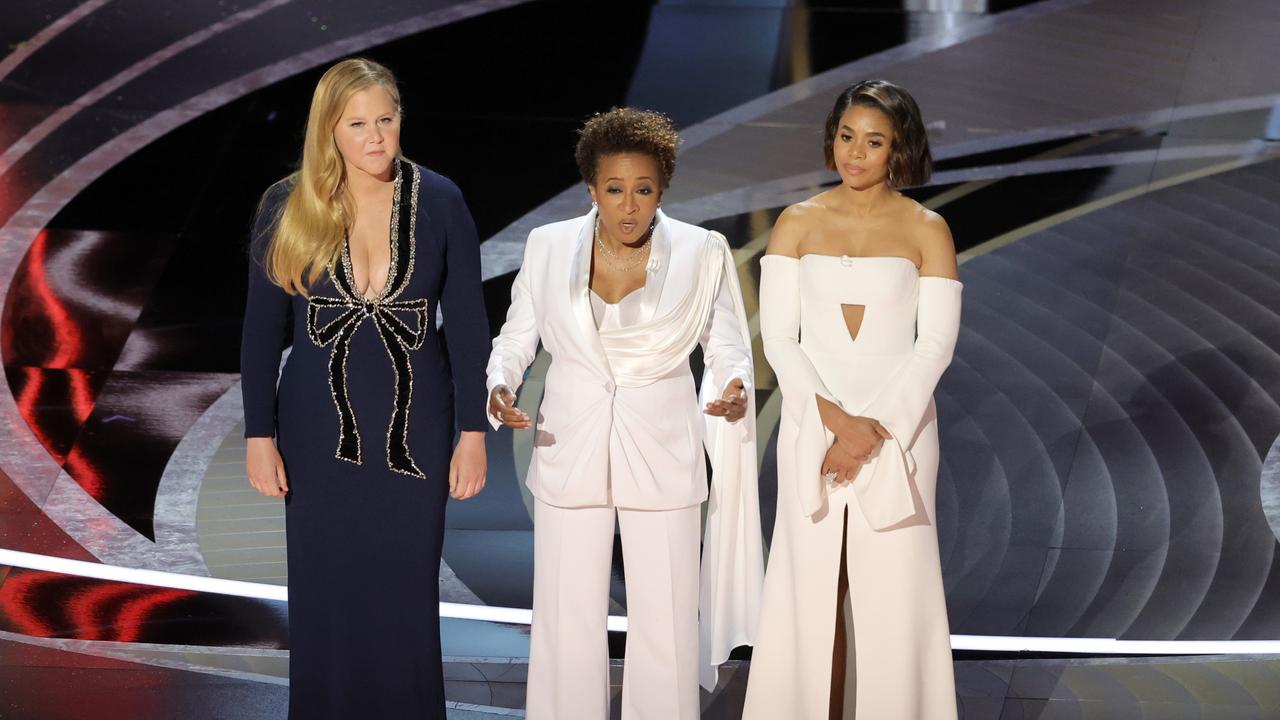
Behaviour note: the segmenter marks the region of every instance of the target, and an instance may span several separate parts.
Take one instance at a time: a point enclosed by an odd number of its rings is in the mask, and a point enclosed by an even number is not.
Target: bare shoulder
[[[906,199],[911,204],[905,208],[905,221],[909,234],[917,244],[922,260],[920,272],[922,276],[937,276],[958,279],[958,267],[954,242],[950,229],[944,218],[938,213],[925,207],[914,200]]]
[[[766,253],[794,257],[798,257],[800,244],[817,222],[817,216],[826,209],[820,204],[818,196],[789,206],[781,213],[773,228]]]
[[[954,246],[952,236],[948,225],[945,220],[940,214],[921,205],[917,201],[911,200],[912,208],[909,209],[908,215],[912,236],[918,238],[921,244],[921,249],[925,250],[943,245],[951,248],[954,254]]]

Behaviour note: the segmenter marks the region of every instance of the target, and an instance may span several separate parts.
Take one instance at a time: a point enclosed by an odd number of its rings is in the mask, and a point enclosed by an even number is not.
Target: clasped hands
[[[815,396],[818,402],[820,415],[824,425],[835,434],[836,440],[827,451],[821,466],[823,476],[833,482],[841,484],[852,481],[861,467],[884,441],[892,438],[892,434],[878,421],[872,418],[849,415],[836,405],[820,396]]]
[[[532,425],[532,418],[515,406],[517,395],[506,385],[499,385],[494,388],[490,395],[489,404],[489,413],[509,428],[516,429],[529,429]],[[704,410],[706,414],[725,418],[728,422],[735,422],[744,418],[748,405],[744,382],[739,378],[735,378],[726,387],[720,399],[707,403]]]

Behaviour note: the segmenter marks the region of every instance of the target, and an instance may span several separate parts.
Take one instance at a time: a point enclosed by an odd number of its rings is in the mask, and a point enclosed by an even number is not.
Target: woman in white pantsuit
[[[576,159],[595,206],[587,215],[537,228],[529,236],[505,324],[494,342],[488,369],[491,418],[516,429],[534,428],[534,452],[526,483],[535,499],[534,599],[526,718],[602,720],[609,716],[607,614],[614,517],[622,530],[628,625],[622,706],[623,719],[689,720],[700,716],[698,685],[715,686],[715,668],[735,646],[752,642],[758,612],[763,570],[757,494],[750,338],[732,256],[723,236],[667,217],[657,207],[673,173],[678,137],[669,120],[657,113],[621,108],[593,117],[582,130]],[[515,393],[541,342],[552,357],[536,422],[515,407]],[[699,569],[700,504],[709,497],[703,446],[711,455],[713,473],[701,565]],[[688,356],[700,343],[705,360],[701,402],[696,394]]]
[[[934,521],[938,454],[937,420],[931,394],[951,358],[958,333],[961,289],[952,239],[943,219],[892,188],[927,181],[931,159],[917,105],[904,90],[882,80],[853,84],[839,96],[826,124],[826,162],[840,174],[840,185],[783,211],[761,264],[761,328],[766,356],[778,376],[784,399],[778,439],[778,505],[759,633],[749,674],[745,720],[848,718],[863,720],[948,720],[957,717],[948,625]]]

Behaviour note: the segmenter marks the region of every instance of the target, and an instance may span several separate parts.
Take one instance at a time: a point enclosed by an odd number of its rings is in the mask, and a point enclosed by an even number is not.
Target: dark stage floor
[[[147,0],[55,0],[4,5],[0,37],[0,531],[0,718],[282,718],[288,681],[283,507],[254,493],[245,479],[238,363],[248,225],[261,192],[295,163],[311,89],[333,59],[363,53],[389,65],[403,80],[406,154],[458,182],[478,222],[490,325],[499,327],[529,228],[578,214],[589,204],[572,159],[575,130],[590,113],[627,103],[661,109],[677,121],[686,142],[663,211],[728,236],[753,315],[760,257],[780,210],[836,181],[821,165],[821,121],[838,88],[864,77],[886,77],[909,88],[922,105],[938,167],[933,182],[908,193],[947,218],[960,249],[966,302],[956,359],[937,390],[942,448],[937,517],[963,718],[1280,718],[1280,156],[1280,77],[1273,70],[1280,9],[1272,0],[1089,0],[902,2],[685,1],[628,3],[277,0],[181,4]],[[450,718],[522,715],[532,574],[531,498],[523,484],[533,438],[504,430],[489,436],[490,484],[478,499],[450,505],[442,577]],[[768,540],[777,490],[773,448],[781,401],[772,373],[757,352],[762,507]],[[751,654],[743,648],[715,693],[704,694],[704,718],[738,718]],[[547,357],[536,362],[520,401],[536,408]],[[616,547],[612,615],[625,616],[626,599]],[[244,581],[240,596],[190,582],[189,578]],[[124,578],[114,568],[162,571],[171,575]]]

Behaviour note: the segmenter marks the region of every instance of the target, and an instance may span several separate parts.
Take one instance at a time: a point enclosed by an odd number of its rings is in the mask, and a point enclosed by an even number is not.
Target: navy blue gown
[[[283,182],[268,190],[252,237],[249,286],[242,343],[241,370],[247,437],[276,437],[290,484],[286,505],[289,586],[290,718],[445,718],[438,610],[438,580],[454,430],[486,430],[484,372],[489,346],[475,225],[458,189],[448,178],[400,160],[391,227],[391,266],[385,291],[377,300],[366,303],[355,289],[347,252],[304,297],[288,295],[266,277],[262,262],[275,219],[289,189]],[[276,384],[281,352],[291,339],[292,349]],[[443,306],[443,329],[436,331],[437,307]]]

